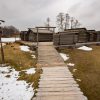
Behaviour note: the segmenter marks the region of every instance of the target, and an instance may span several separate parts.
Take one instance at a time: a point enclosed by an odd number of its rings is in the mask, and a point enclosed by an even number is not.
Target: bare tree
[[[19,30],[13,26],[4,26],[3,29],[3,35],[6,37],[10,37],[16,33],[19,33]]]
[[[49,16],[46,20],[45,24],[44,22],[45,26],[46,27],[50,27],[50,20]],[[48,29],[49,31],[49,28]]]
[[[77,19],[75,22],[75,28],[79,28],[81,25],[81,24]]]
[[[50,18],[48,17],[47,20],[47,24],[49,28],[50,26]]]
[[[81,25],[79,21],[75,19],[74,18],[73,27],[74,28],[79,28]]]
[[[70,28],[69,27],[70,23],[69,25],[70,17],[68,13],[65,15],[65,30]]]
[[[80,22],[73,17],[69,17],[71,16],[67,13],[68,14],[60,13],[57,15],[57,24],[59,31],[63,31],[65,28],[65,30],[70,28],[69,27],[72,29],[73,28],[79,28],[81,26]]]
[[[59,31],[63,31],[64,29],[64,22],[65,18],[64,13],[59,13],[57,16],[57,23],[58,29]]]
[[[71,17],[71,21],[70,19],[71,25],[71,29],[74,28],[74,17]]]

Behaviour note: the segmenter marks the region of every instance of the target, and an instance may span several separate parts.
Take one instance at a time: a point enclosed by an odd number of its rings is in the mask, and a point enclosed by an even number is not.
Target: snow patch
[[[76,72],[77,70],[78,69],[73,69],[73,72]]]
[[[36,57],[35,55],[31,55],[34,60]]]
[[[89,47],[85,46],[81,46],[83,47],[79,47],[78,49],[86,51],[92,51],[93,49]]]
[[[67,65],[72,67],[76,65],[72,63],[68,63]]]
[[[3,43],[2,42],[2,46],[5,46],[7,44]]]
[[[31,68],[27,70],[24,71],[28,74],[34,74],[36,72],[35,69],[36,68]]]
[[[28,46],[20,46],[20,48],[22,51],[29,52],[30,51]]]
[[[4,42],[14,42],[20,40],[20,38],[1,38],[1,41]]]
[[[17,81],[19,73],[18,71],[15,71],[15,69],[11,69],[10,67],[0,67],[0,100],[30,100],[34,94],[34,92],[32,86],[28,84],[24,81]]]
[[[60,53],[60,54],[64,61],[67,61],[69,58],[69,56],[63,53]]]
[[[80,82],[81,82],[81,79],[75,79]]]
[[[4,73],[2,72],[6,73],[9,73],[10,71],[10,67],[0,67],[0,73]]]
[[[2,46],[5,46],[7,44],[3,43],[2,42]],[[1,44],[0,47],[1,49]]]

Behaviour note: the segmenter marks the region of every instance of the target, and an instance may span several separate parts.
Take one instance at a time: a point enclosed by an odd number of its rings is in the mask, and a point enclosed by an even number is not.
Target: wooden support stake
[[[39,42],[39,38],[38,27],[37,29],[37,49],[38,47]]]
[[[1,33],[0,36],[0,40],[1,52],[1,61],[2,59],[1,63],[4,64],[5,62],[4,56],[4,52],[2,43],[1,38]]]

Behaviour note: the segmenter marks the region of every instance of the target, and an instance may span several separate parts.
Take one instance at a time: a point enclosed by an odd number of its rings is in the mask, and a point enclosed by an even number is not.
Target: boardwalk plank
[[[80,89],[78,84],[77,83],[74,79],[73,76],[66,65],[65,64],[63,60],[59,54],[54,47],[52,43],[39,43],[38,52],[38,64],[42,66],[39,67],[42,67],[43,71],[43,74],[42,72],[41,77],[39,81],[39,87],[36,94],[36,97],[31,100],[87,100],[87,99],[83,94]]]

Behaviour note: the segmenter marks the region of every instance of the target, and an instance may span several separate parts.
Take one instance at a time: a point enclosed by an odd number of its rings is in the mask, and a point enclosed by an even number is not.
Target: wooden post
[[[37,29],[37,48],[38,46],[39,42],[39,38],[38,27]]]
[[[24,41],[26,41],[25,37],[26,33],[22,32],[24,33],[22,34],[24,38]]]
[[[6,63],[5,62],[4,57],[4,52],[2,42],[1,38],[3,31],[1,27],[0,39],[1,52],[1,56],[2,64]]]
[[[53,42],[54,44],[54,40],[55,28],[53,28]]]
[[[59,33],[59,46],[62,44],[60,43],[61,41],[61,33]]]

